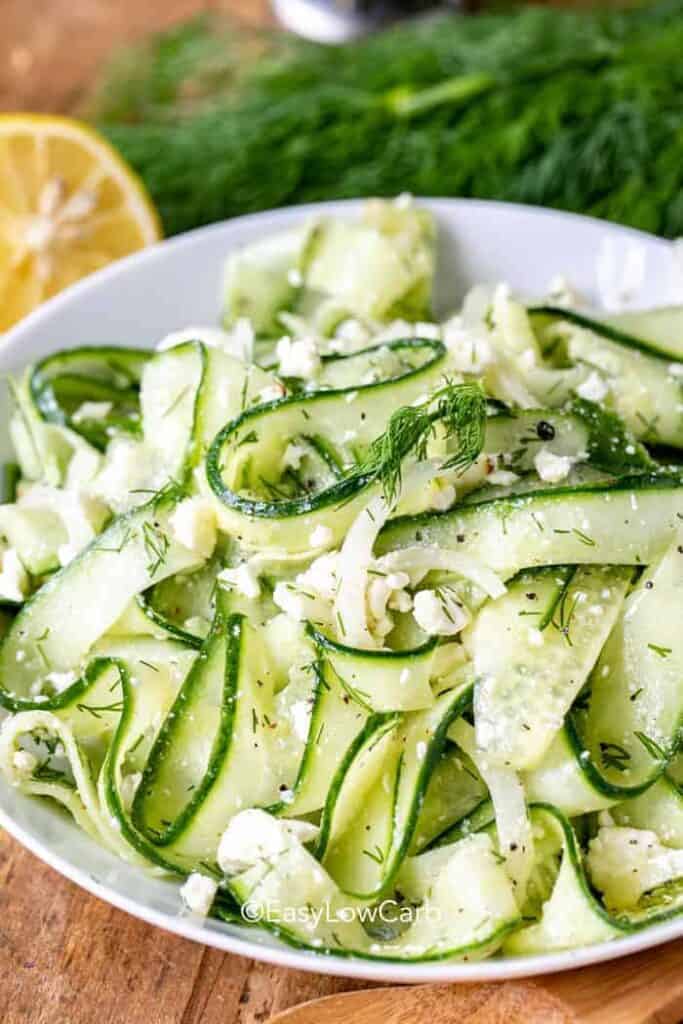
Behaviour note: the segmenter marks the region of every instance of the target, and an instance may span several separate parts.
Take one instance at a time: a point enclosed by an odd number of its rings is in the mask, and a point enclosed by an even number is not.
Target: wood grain
[[[352,982],[283,970],[209,949],[151,927],[93,897],[59,876],[0,832],[0,1021],[4,1024],[260,1024],[279,1011],[299,1002],[356,987]]]
[[[64,111],[74,108],[97,72],[104,58],[118,45],[138,39],[151,31],[167,27],[201,11],[219,11],[233,14],[247,23],[261,24],[270,20],[268,0],[0,0],[0,110]]]
[[[385,1020],[397,1024],[522,1024],[678,1024],[683,1018],[683,945],[683,941],[655,950],[610,963],[532,981],[521,980],[498,985],[492,984],[377,988],[369,991],[346,992],[289,1009],[274,1017],[271,1024],[384,1024]]]

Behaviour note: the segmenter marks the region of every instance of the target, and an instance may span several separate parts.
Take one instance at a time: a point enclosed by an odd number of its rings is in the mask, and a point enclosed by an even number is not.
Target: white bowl
[[[573,951],[522,958],[499,958],[479,963],[399,964],[352,960],[296,950],[250,928],[182,915],[177,884],[149,877],[96,845],[60,811],[0,784],[0,823],[22,844],[63,875],[113,905],[166,930],[227,951],[297,969],[391,982],[435,982],[497,980],[561,970],[629,954],[683,935],[683,919],[658,925],[626,938]],[[202,229],[157,245],[105,269],[51,300],[6,335],[0,347],[0,374],[62,347],[103,343],[151,346],[166,332],[191,324],[213,324],[218,318],[222,265],[227,254],[243,244],[297,222],[311,213],[352,214],[359,204],[347,201],[262,213]],[[562,274],[589,299],[596,302],[596,257],[607,239],[623,251],[631,244],[641,245],[646,258],[643,285],[633,297],[633,305],[654,305],[671,301],[671,244],[652,236],[572,214],[492,202],[439,200],[426,202],[436,215],[440,231],[439,275],[436,304],[444,311],[453,308],[471,283],[505,280],[526,293],[542,295],[554,274]],[[7,436],[0,439],[0,460],[12,456]],[[7,417],[7,399],[0,402],[0,417]]]

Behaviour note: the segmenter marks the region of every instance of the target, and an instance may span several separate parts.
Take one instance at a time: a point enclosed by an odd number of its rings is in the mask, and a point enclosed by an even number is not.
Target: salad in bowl
[[[125,861],[177,882],[188,911],[271,931],[299,948],[342,957],[417,962],[550,953],[615,939],[679,914],[683,906],[683,763],[678,752],[683,701],[683,468],[683,307],[598,315],[562,281],[540,299],[518,296],[504,283],[476,286],[446,320],[432,316],[436,223],[430,211],[404,198],[366,203],[357,217],[312,217],[233,252],[225,265],[222,327],[192,327],[164,336],[154,350],[98,345],[53,351],[12,378],[14,462],[6,464],[0,520],[0,702],[6,713],[0,734],[0,772],[20,792],[59,803],[87,834]]]

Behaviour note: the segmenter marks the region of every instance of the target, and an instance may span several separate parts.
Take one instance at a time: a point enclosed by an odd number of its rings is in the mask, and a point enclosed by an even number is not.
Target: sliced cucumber
[[[474,625],[470,642],[476,676],[474,707],[477,745],[491,764],[527,771],[537,766],[549,748],[575,698],[590,673],[618,615],[633,571],[629,568],[597,567],[547,569],[523,573],[510,585],[506,595],[484,606]]]
[[[583,757],[582,764],[586,773],[598,772],[603,789],[615,795],[637,792],[645,788],[661,774],[678,749],[683,725],[683,639],[681,635],[679,614],[683,577],[683,553],[677,537],[662,557],[648,568],[629,597],[591,676],[587,711],[576,713],[573,734],[581,739],[581,748],[589,752],[590,758]]]
[[[48,681],[52,673],[74,673],[74,680],[79,675],[93,645],[119,618],[135,596],[166,576],[194,567],[201,559],[175,540],[169,521],[179,496],[170,492],[162,494],[133,512],[116,520],[64,569],[52,576],[22,609],[0,646],[0,704],[12,710],[41,706],[41,693],[35,682]],[[75,680],[60,697],[66,703],[82,684]]]
[[[151,353],[145,350],[108,346],[75,348],[50,355],[36,364],[30,372],[29,389],[32,400],[40,416],[47,422],[69,427],[98,449],[104,450],[113,434],[119,432],[136,435],[140,429],[139,393],[141,376]],[[88,403],[107,403],[103,416],[87,416]]]
[[[256,810],[235,821],[229,830],[247,866],[225,880],[234,897],[277,935],[298,946],[339,955],[402,960],[435,960],[458,957],[472,959],[492,953],[520,920],[509,881],[495,857],[489,836],[471,836],[454,845],[438,871],[420,870],[422,858],[431,859],[429,852],[412,860],[411,899],[421,905],[419,914],[412,914],[407,906],[404,917],[394,916],[398,934],[386,940],[367,933],[373,930],[386,932],[387,910],[383,915],[342,893],[314,858],[281,823]]]
[[[364,899],[375,898],[386,891],[395,878],[412,840],[426,789],[445,744],[447,731],[452,721],[465,710],[471,700],[471,683],[466,684],[439,697],[431,709],[408,714],[398,723],[379,723],[375,729],[368,728],[367,736],[342,766],[332,785],[325,809],[317,854],[342,890]]]
[[[683,512],[683,479],[675,474],[659,473],[624,478],[613,484],[597,483],[560,486],[472,501],[445,513],[399,518],[389,522],[379,537],[378,554],[419,543],[452,549],[477,559],[485,566],[508,578],[525,568],[544,565],[599,564],[648,565],[674,537]]]
[[[409,711],[430,707],[434,702],[430,682],[438,638],[431,638],[419,648],[403,651],[371,651],[348,647],[329,638],[317,630],[312,630],[312,634],[322,656],[347,692],[356,696],[357,700],[375,711]]]
[[[609,383],[609,400],[637,436],[650,443],[683,447],[683,416],[681,412],[683,381],[672,361],[681,358],[675,339],[671,338],[671,351],[663,351],[661,340],[652,345],[613,326],[570,311],[543,307],[532,312],[532,318],[542,332],[555,332],[559,323],[567,328],[563,343],[570,361],[596,368]]]
[[[328,524],[339,541],[368,498],[363,492],[370,481],[361,474],[352,472],[357,453],[364,453],[372,441],[382,432],[393,409],[410,403],[428,393],[437,383],[443,371],[445,349],[441,344],[416,341],[417,346],[429,345],[434,353],[432,359],[396,380],[345,389],[316,392],[304,398],[295,396],[247,410],[220,431],[209,448],[206,466],[207,482],[220,503],[219,515],[222,528],[248,545],[286,549],[289,553],[310,549],[309,535],[317,524]],[[320,439],[336,454],[334,459],[347,467],[347,475],[336,483],[321,490],[290,494],[282,486],[283,460],[288,444],[301,437]],[[336,516],[329,517],[329,508],[336,507]]]
[[[594,332],[619,344],[663,357],[671,361],[683,360],[683,306],[671,306],[638,311],[629,311],[600,318],[589,316],[564,307],[540,306],[529,310],[532,319],[541,324],[563,319]]]

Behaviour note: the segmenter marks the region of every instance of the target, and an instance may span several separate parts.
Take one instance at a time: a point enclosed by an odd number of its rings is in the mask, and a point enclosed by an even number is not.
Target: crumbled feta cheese
[[[293,702],[289,709],[293,729],[295,734],[300,740],[305,741],[308,735],[312,711],[312,706],[310,702],[305,700]]]
[[[215,880],[197,872],[192,872],[180,890],[181,897],[186,908],[191,912],[205,917],[209,912],[217,892],[218,886]]]
[[[217,853],[217,861],[220,868],[226,875],[231,876],[241,873],[261,860],[270,860],[282,853],[294,842],[307,843],[315,839],[319,832],[318,827],[308,822],[291,819],[278,819],[262,810],[253,808],[241,811],[231,819],[220,840]]]
[[[609,391],[609,388],[603,377],[595,371],[592,371],[586,379],[577,387],[576,392],[579,397],[589,401],[600,402],[605,398]]]
[[[0,574],[0,596],[6,600],[20,603],[24,601],[29,587],[29,580],[28,575],[15,549],[9,548],[2,553],[2,558]]]
[[[230,568],[224,569],[216,575],[219,583],[222,583],[233,588],[249,600],[255,600],[260,596],[261,590],[259,579],[252,566],[249,563],[245,562],[234,568]]]
[[[296,268],[293,268],[288,271],[287,275],[288,283],[294,288],[298,288],[302,287],[304,280],[300,270]]]
[[[402,340],[409,337],[417,337],[429,340],[440,340],[442,335],[442,329],[439,324],[426,322],[411,322],[403,320],[394,320],[375,334],[373,340],[376,344],[396,340]]]
[[[310,338],[305,338],[294,341],[285,335],[277,344],[276,351],[279,362],[279,373],[285,377],[295,377],[309,380],[315,378],[320,370],[321,362],[316,341]]]
[[[334,338],[331,339],[329,348],[333,352],[343,354],[350,354],[359,350],[367,345],[370,339],[370,335],[366,327],[358,320],[350,318],[343,321],[336,329]]]
[[[193,552],[201,559],[208,559],[215,549],[217,528],[214,510],[210,502],[201,498],[187,498],[179,503],[172,514],[169,521],[173,535],[178,542]]]
[[[317,524],[311,533],[309,540],[312,548],[321,548],[329,546],[334,541],[334,535],[332,530],[328,527],[322,524]]]
[[[443,339],[448,349],[455,369],[463,373],[481,375],[495,360],[495,354],[483,325],[466,324],[463,315],[456,315],[443,325]]]
[[[281,822],[264,811],[257,809],[247,809],[237,814],[231,819],[220,840],[217,853],[217,862],[222,871],[229,876],[241,873],[260,860],[274,857],[283,852],[287,845],[287,836]]]
[[[290,443],[285,450],[283,457],[283,466],[285,469],[290,468],[298,470],[304,457],[307,455],[307,449],[303,446],[294,443]]]
[[[396,208],[403,211],[412,209],[414,203],[414,198],[412,194],[408,192],[403,192],[394,198],[393,203]]]
[[[518,480],[519,475],[509,470],[497,469],[486,476],[486,482],[491,485],[500,486],[510,486]]]
[[[57,693],[61,693],[76,682],[78,678],[78,672],[71,670],[63,672],[52,672],[47,675],[46,679],[54,688]]]
[[[386,613],[388,607],[401,611],[409,611],[412,607],[412,598],[405,590],[410,584],[410,576],[404,572],[392,572],[381,576],[371,576],[367,589],[367,602],[369,611],[374,621],[372,631],[384,636],[393,629],[393,620]]]
[[[229,331],[212,326],[191,326],[168,334],[157,344],[157,351],[161,352],[191,341],[198,341],[210,347],[220,349],[229,355],[248,363],[253,362],[253,352],[255,337],[253,325],[248,318],[239,318]]]
[[[528,628],[527,635],[528,643],[534,647],[539,647],[543,645],[544,641],[544,636],[541,630],[534,627]]]
[[[288,819],[283,821],[283,825],[286,832],[295,840],[303,844],[309,843],[317,838],[319,834],[319,827],[310,822],[296,819]]]
[[[430,497],[430,508],[439,511],[444,511],[450,508],[454,504],[456,497],[456,491],[454,486],[449,484],[444,485],[439,484],[438,477],[434,482],[438,485],[432,487]]]
[[[424,760],[427,752],[427,745],[425,741],[419,741],[416,745],[416,756],[418,761]]]
[[[273,593],[273,601],[277,607],[281,609],[288,616],[296,621],[305,621],[308,617],[307,609],[308,605],[306,597],[297,591],[296,587],[291,584],[281,581],[276,584]]]
[[[28,751],[22,750],[18,750],[14,752],[12,760],[13,766],[18,775],[23,778],[30,778],[33,774],[39,763],[37,758],[33,754]]]
[[[131,808],[138,788],[142,779],[142,774],[140,771],[122,775],[120,786],[120,796],[124,805],[127,810]]]
[[[334,601],[337,589],[337,571],[339,556],[338,552],[331,552],[320,556],[313,561],[305,572],[297,576],[296,581],[297,585],[304,589],[312,591],[326,601],[330,602]]]
[[[569,307],[573,307],[579,304],[579,296],[575,290],[564,275],[560,274],[556,274],[551,279],[548,285],[547,294],[548,299],[555,305]]]
[[[143,492],[157,489],[165,481],[159,477],[159,469],[155,466],[151,452],[142,444],[127,438],[117,437],[109,444],[105,462],[101,470],[87,488],[88,493],[100,499],[116,512],[126,511],[134,504],[144,498]]]
[[[114,404],[110,401],[86,401],[74,412],[71,418],[73,423],[78,425],[86,421],[99,420],[104,419],[110,414]]]
[[[669,375],[675,378],[683,378],[683,363],[671,363],[667,368]]]
[[[468,614],[460,603],[450,594],[443,589],[438,591],[432,590],[422,590],[415,595],[413,603],[413,612],[415,619],[422,630],[430,635],[454,635],[462,630],[468,621]]]
[[[281,399],[287,393],[283,385],[278,383],[275,383],[262,388],[258,395],[260,403],[267,403]]]
[[[539,476],[544,482],[556,483],[566,478],[571,470],[574,460],[569,456],[556,455],[548,449],[544,447],[539,450],[534,459],[534,465]]]

